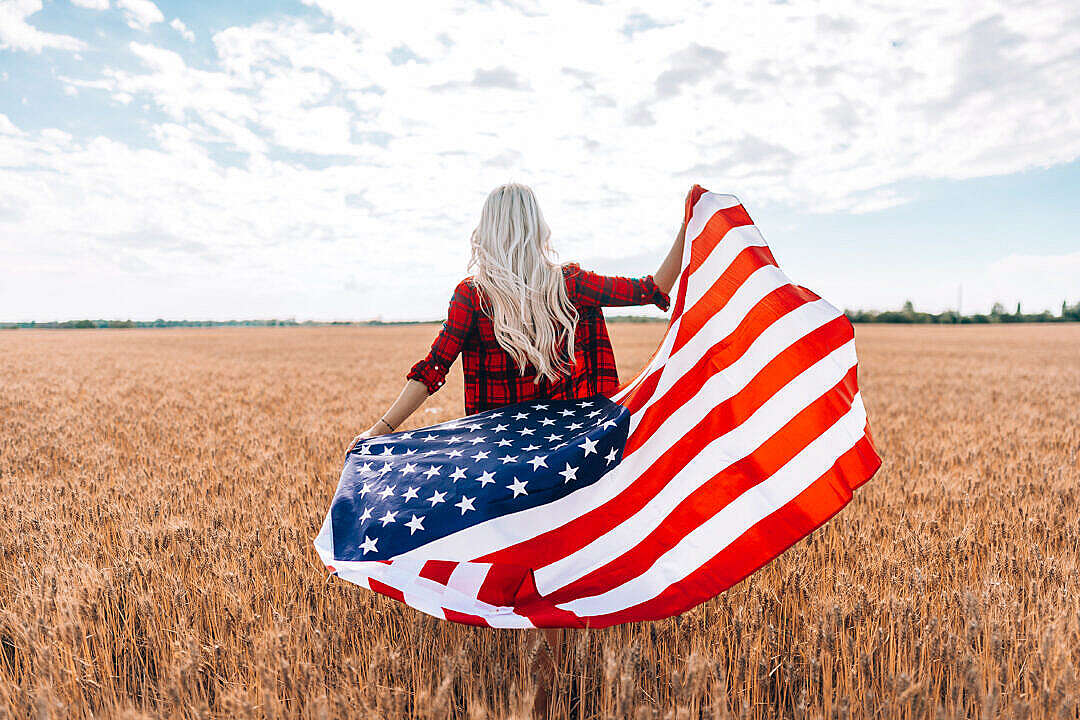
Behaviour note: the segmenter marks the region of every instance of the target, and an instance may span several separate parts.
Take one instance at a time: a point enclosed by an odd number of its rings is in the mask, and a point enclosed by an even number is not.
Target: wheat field
[[[446,623],[326,575],[311,544],[334,492],[345,445],[396,397],[405,370],[425,352],[435,325],[395,327],[54,331],[0,332],[0,718],[527,718],[532,690],[526,632],[475,629]],[[674,620],[568,633],[552,717],[565,718],[1078,718],[1080,693],[1080,567],[1080,326],[892,327],[858,326],[861,384],[884,466],[839,516],[770,565],[721,596]],[[655,347],[663,328],[655,324],[612,324],[621,377],[629,378]],[[460,369],[407,425],[415,427],[457,416],[462,408]]]

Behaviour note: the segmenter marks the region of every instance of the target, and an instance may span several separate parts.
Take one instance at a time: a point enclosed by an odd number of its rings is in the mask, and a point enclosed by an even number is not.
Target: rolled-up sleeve
[[[446,320],[431,346],[429,353],[422,359],[413,365],[405,378],[418,381],[425,385],[430,395],[436,392],[445,382],[445,378],[451,365],[461,352],[467,337],[473,326],[476,309],[474,292],[467,280],[458,284],[450,302]]]
[[[595,306],[622,306],[654,304],[662,310],[668,310],[671,298],[658,287],[652,275],[636,278],[616,276],[606,276],[582,269],[574,263],[566,266],[574,282],[575,296],[579,304]]]

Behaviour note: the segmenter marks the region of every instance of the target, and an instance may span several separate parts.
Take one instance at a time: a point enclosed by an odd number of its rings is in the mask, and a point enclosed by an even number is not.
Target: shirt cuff
[[[646,304],[654,304],[662,310],[667,311],[670,305],[670,298],[668,294],[663,292],[656,284],[652,274],[646,277]]]
[[[445,376],[448,368],[441,366],[432,357],[427,357],[415,364],[406,376],[406,379],[415,380],[425,385],[429,394],[434,394],[445,382]]]

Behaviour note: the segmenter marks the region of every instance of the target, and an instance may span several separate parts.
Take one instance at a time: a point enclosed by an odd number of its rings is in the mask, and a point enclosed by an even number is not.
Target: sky
[[[682,200],[692,184],[739,196],[790,277],[844,309],[889,309],[911,299],[920,310],[986,311],[996,301],[1033,313],[1080,301],[1080,9],[1075,0],[906,2],[567,2],[563,0],[413,3],[319,0],[230,3],[135,0],[0,0],[0,322],[92,318],[390,320],[443,318],[453,286],[467,274],[468,240],[488,191],[506,181],[529,183],[537,194],[560,258],[606,274],[644,275],[655,271],[682,222]]]

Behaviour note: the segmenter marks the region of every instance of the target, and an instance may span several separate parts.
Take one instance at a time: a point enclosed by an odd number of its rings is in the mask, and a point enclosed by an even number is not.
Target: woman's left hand
[[[346,451],[347,454],[356,448],[363,440],[383,434],[384,433],[378,431],[377,427],[374,426],[354,437]]]

